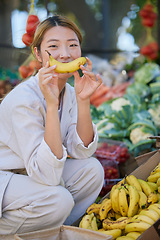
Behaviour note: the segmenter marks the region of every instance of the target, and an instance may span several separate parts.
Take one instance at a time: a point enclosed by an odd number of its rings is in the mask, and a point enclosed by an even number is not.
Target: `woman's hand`
[[[84,100],[88,99],[99,86],[101,85],[102,81],[102,80],[99,74],[95,75],[92,71],[92,63],[90,59],[88,57],[87,60],[87,65],[86,67],[82,66],[80,67],[82,71],[83,75],[84,76],[80,77],[78,72],[77,71],[73,73],[73,74],[75,78],[75,89],[76,95],[79,99]]]
[[[54,70],[56,67],[56,65],[49,67],[49,62],[47,62],[45,66],[39,70],[39,86],[43,94],[46,101],[47,105],[49,104],[53,105],[54,103],[57,107],[58,106],[59,100],[59,96],[58,79],[58,75]]]

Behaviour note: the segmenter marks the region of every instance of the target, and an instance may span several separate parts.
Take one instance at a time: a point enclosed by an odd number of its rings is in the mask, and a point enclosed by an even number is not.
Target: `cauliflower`
[[[121,97],[117,99],[112,102],[111,105],[112,110],[118,111],[122,110],[122,106],[126,105],[130,105],[130,101],[124,98]]]
[[[148,111],[151,115],[155,125],[156,125],[156,127],[160,128],[160,105],[159,105],[155,108],[157,109],[152,109],[151,107]]]
[[[151,136],[151,133],[146,133],[142,131],[143,127],[142,125],[142,127],[138,127],[132,130],[130,134],[130,139],[133,144],[135,144],[142,140],[144,140],[149,139],[147,138]]]

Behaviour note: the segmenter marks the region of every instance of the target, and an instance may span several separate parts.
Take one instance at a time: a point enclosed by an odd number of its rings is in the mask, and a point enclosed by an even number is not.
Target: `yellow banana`
[[[156,172],[148,177],[147,180],[147,181],[151,182],[155,182],[155,184],[160,177],[160,171],[158,172]]]
[[[155,223],[159,218],[159,215],[155,210],[151,209],[144,209],[138,214],[141,215],[145,215],[151,218],[151,220],[152,218]]]
[[[160,172],[160,163],[151,171],[150,175],[152,175],[156,173],[156,172]]]
[[[113,209],[112,209],[108,212],[107,217],[108,219],[112,220],[116,220],[115,213]]]
[[[119,208],[121,215],[125,217],[126,215],[127,217],[128,209],[128,202],[126,192],[124,188],[122,186],[119,190]]]
[[[126,178],[125,177],[120,181],[116,184],[116,186],[117,188],[123,185],[124,185]]]
[[[157,183],[149,182],[147,182],[149,185],[153,190],[153,191],[157,191],[158,189]]]
[[[140,232],[130,232],[125,236],[132,237],[136,240],[141,234]]]
[[[142,191],[142,190],[141,186],[137,178],[133,175],[128,175],[126,178],[126,182],[130,185],[135,186],[138,191]]]
[[[84,215],[79,225],[79,227],[87,229],[92,229],[91,226],[91,222],[94,216],[93,212],[92,214],[88,215]]]
[[[126,233],[137,231],[135,232],[143,232],[148,229],[148,228],[152,225],[145,222],[141,221],[138,222],[130,222],[126,225],[125,230]]]
[[[102,223],[104,229],[106,230],[117,229],[121,229],[121,230],[125,228],[126,224],[130,221],[130,218],[126,217],[122,217],[117,220],[115,221],[108,220],[110,219],[105,219]]]
[[[49,55],[49,60],[50,66],[56,65],[55,72],[62,73],[71,73],[77,71],[80,67],[80,66],[85,64],[87,60],[86,59],[85,57],[81,57],[74,60],[70,62],[64,63],[62,63],[54,59],[48,51],[47,52]]]
[[[156,186],[160,186],[160,178],[159,177],[156,184],[158,185]]]
[[[116,185],[117,184],[113,185],[112,189],[111,187],[110,196],[110,200],[112,198],[112,194],[117,187]]]
[[[160,200],[160,193],[157,193],[158,202],[157,200],[158,203]]]
[[[134,222],[138,221],[142,221],[152,225],[153,223],[154,225],[154,220],[151,218],[145,215],[137,215],[133,216],[131,221]]]
[[[144,193],[145,193],[148,197],[150,193],[154,192],[152,188],[149,186],[148,182],[144,181],[146,180],[138,179],[139,182],[141,186]]]
[[[113,210],[117,213],[120,213],[119,204],[119,189],[118,188],[114,189],[114,191],[112,193],[111,198],[111,202]]]
[[[87,208],[86,213],[89,214],[93,213],[98,214],[99,214],[99,210],[101,206],[101,204],[94,203],[92,204]]]
[[[91,229],[94,231],[98,231],[97,221],[95,215],[92,219],[91,224]]]
[[[160,193],[160,186],[158,186],[158,193]]]
[[[121,229],[115,229],[109,230],[99,229],[98,231],[102,233],[107,235],[111,235],[113,238],[114,239],[112,240],[117,239],[117,237],[121,236],[122,232]]]
[[[109,198],[107,202],[106,200],[105,202],[101,204],[101,206],[99,210],[99,216],[101,221],[106,218],[108,213],[112,208],[111,198],[110,200]]]
[[[148,209],[152,209],[156,211],[159,215],[160,218],[160,204],[156,203],[155,204],[151,204],[148,208]]]
[[[134,240],[134,238],[130,236],[121,236],[116,239],[117,240]]]
[[[147,197],[145,193],[141,191],[138,191],[139,195],[139,203],[138,203],[140,208],[142,209],[147,208]]]
[[[134,186],[130,185],[129,186],[129,199],[130,197],[128,211],[127,216],[130,217],[135,216],[133,215],[137,214],[139,205],[139,195],[138,191]]]
[[[115,218],[116,220],[122,217],[123,216],[119,213],[115,213]]]
[[[114,187],[111,188],[110,195],[110,199],[112,195],[112,194],[116,188],[118,188],[123,185],[124,185],[125,181],[125,178],[124,178],[116,184],[112,186]]]
[[[147,199],[147,204],[149,205],[157,202],[158,201],[158,197],[156,193],[150,193]]]

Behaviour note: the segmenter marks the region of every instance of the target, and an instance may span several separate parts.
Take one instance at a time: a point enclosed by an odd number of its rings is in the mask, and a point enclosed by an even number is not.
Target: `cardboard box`
[[[95,232],[87,229],[77,228],[79,227],[68,226],[62,225],[62,226],[55,228],[48,229],[44,230],[37,231],[21,234],[15,234],[14,237],[15,240],[112,240],[112,236],[102,234],[99,232]]]
[[[150,173],[156,166],[160,161],[160,150],[155,151],[151,152],[142,155],[136,158],[136,161],[139,166],[134,171],[129,174],[131,174],[135,175],[138,178],[142,178],[140,179],[146,180]],[[160,219],[156,222],[148,229],[139,236],[137,240],[160,240]],[[77,226],[78,226],[80,221],[83,218],[81,217],[72,225]],[[101,200],[101,201],[105,198],[109,197],[110,193],[107,193]]]

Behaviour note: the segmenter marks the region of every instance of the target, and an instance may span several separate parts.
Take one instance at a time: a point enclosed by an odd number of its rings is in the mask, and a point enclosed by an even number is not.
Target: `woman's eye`
[[[56,48],[58,46],[56,45],[53,45],[49,46],[49,48]]]
[[[76,44],[71,44],[70,47],[75,47],[79,45]]]

